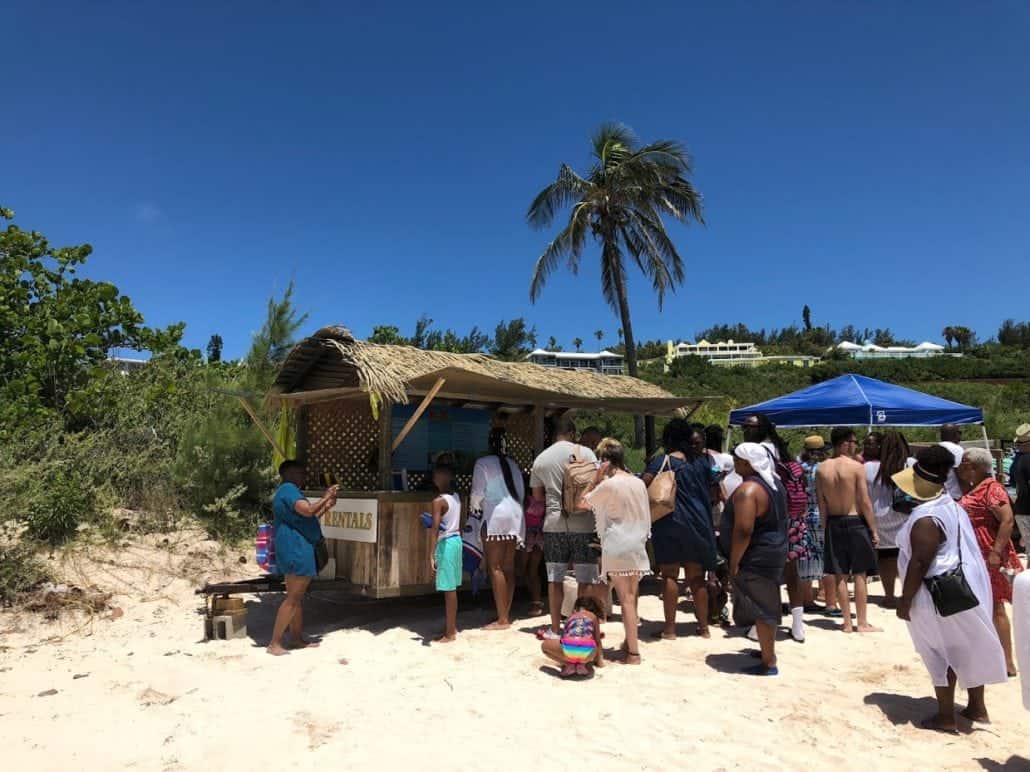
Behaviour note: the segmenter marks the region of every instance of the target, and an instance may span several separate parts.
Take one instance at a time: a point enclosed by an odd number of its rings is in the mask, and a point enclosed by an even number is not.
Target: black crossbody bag
[[[932,598],[937,613],[942,617],[947,617],[979,606],[979,601],[966,580],[962,567],[961,531],[957,531],[959,563],[954,569],[932,577],[926,577],[923,581]]]

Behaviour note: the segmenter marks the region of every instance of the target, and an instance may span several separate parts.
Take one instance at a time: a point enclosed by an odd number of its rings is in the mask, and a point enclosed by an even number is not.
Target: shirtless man
[[[843,613],[843,632],[853,633],[848,586],[849,575],[854,577],[858,632],[881,632],[867,622],[867,573],[875,573],[877,569],[877,556],[875,548],[879,541],[876,522],[868,492],[863,465],[853,459],[856,444],[855,433],[848,427],[837,427],[830,433],[834,457],[821,463],[816,471],[816,486],[819,509],[825,524],[825,573],[835,575],[837,587],[837,597]]]

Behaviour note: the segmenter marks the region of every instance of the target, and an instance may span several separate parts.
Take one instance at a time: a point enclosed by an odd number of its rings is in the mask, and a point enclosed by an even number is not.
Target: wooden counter
[[[360,594],[372,598],[384,598],[427,594],[435,591],[435,580],[430,565],[431,550],[428,530],[422,524],[420,515],[429,510],[434,494],[429,492],[340,491],[337,507],[323,518],[323,530],[329,543],[329,551],[336,561],[336,578],[350,582]],[[374,541],[369,540],[372,536],[355,531],[352,538],[330,538],[336,531],[334,524],[366,526],[370,514],[374,517]],[[325,491],[307,490],[308,497],[319,497]],[[464,514],[467,508],[467,497],[462,497]]]

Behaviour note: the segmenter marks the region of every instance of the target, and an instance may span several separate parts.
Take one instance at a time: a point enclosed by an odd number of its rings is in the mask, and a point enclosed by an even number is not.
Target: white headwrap
[[[775,488],[775,474],[773,468],[773,461],[767,448],[761,444],[757,443],[744,442],[736,446],[734,453],[739,458],[748,462],[756,473],[771,487]]]

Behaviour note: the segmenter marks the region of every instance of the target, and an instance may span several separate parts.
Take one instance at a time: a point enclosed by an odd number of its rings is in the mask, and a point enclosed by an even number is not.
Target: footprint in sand
[[[294,720],[296,731],[307,734],[309,749],[314,750],[331,740],[339,731],[342,725],[338,723],[328,724],[323,720],[317,720],[307,712],[300,712]]]

